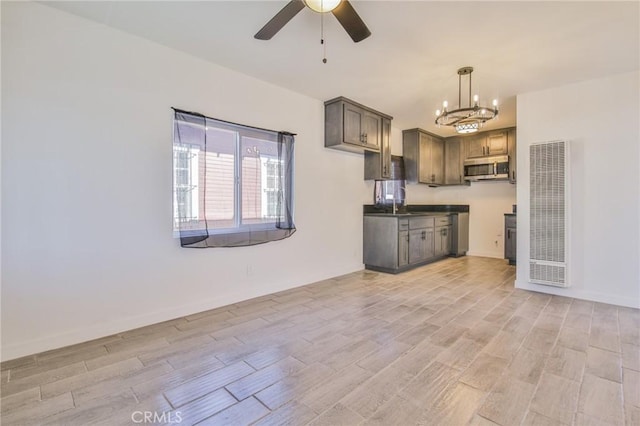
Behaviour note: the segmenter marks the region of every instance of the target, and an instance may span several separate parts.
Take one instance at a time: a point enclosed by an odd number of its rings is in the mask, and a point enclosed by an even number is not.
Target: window
[[[198,114],[175,110],[173,151],[174,217],[174,230],[179,233],[182,245],[186,247],[211,247],[252,245],[286,238],[296,230],[293,221],[293,134],[264,130],[213,119]]]

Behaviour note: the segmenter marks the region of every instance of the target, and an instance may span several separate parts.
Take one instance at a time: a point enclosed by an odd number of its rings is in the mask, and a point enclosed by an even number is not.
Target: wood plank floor
[[[1,424],[6,425],[44,424],[67,425],[169,424],[350,425],[366,424],[377,425],[640,425],[640,311],[513,289],[515,269],[503,260],[465,257],[441,261],[397,276],[366,271],[359,272],[105,338],[3,363],[1,379]]]

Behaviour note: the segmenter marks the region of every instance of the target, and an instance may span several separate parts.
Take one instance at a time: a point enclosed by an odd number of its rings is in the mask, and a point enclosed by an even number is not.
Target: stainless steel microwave
[[[464,161],[464,178],[468,181],[493,180],[509,179],[509,158],[506,154],[500,156],[493,156],[468,159]]]

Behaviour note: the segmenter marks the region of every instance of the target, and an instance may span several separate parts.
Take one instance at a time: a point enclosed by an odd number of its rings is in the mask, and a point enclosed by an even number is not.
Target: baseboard
[[[481,251],[468,251],[467,254],[468,256],[483,257],[502,259],[504,258],[503,253],[479,252]]]
[[[268,292],[260,293],[238,292],[219,297],[199,301],[195,303],[188,304],[177,307],[130,317],[124,319],[106,322],[79,328],[66,332],[34,339],[12,344],[2,344],[0,358],[2,362],[25,356],[31,355],[108,336],[138,328],[229,305],[255,298],[283,291],[339,276],[362,270],[362,265],[356,269],[340,272],[330,277],[317,277],[309,281],[296,286],[277,289],[271,288]]]
[[[10,360],[16,358],[84,342],[173,319],[231,304],[254,297],[260,297],[256,295],[244,295],[237,293],[226,297],[210,299],[196,303],[122,319],[80,328],[67,332],[26,341],[15,344],[2,344],[2,361]]]
[[[563,288],[529,283],[530,282],[516,280],[515,285],[516,288],[549,294],[562,296],[620,306],[634,308],[640,308],[640,296],[630,299],[626,297],[598,292],[588,291],[570,287]]]

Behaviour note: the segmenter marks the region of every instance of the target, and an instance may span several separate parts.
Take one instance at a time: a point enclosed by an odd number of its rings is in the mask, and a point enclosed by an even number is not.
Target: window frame
[[[223,227],[209,227],[206,215],[206,205],[204,217],[199,217],[200,207],[196,208],[196,219],[192,222],[198,226],[191,230],[187,229],[179,229],[180,219],[177,215],[176,176],[176,146],[198,146],[188,143],[176,144],[176,120],[181,123],[199,128],[203,127],[200,123],[184,120],[178,120],[174,115],[173,138],[173,189],[174,193],[173,202],[173,235],[178,238],[182,236],[199,235],[205,228],[208,234],[214,235],[235,234],[256,231],[268,231],[273,229],[284,216],[262,214],[257,223],[247,223],[243,216],[243,159],[248,158],[243,155],[243,138],[251,138],[268,143],[274,143],[277,152],[279,141],[277,137],[278,132],[223,121],[202,116],[205,120],[204,130],[206,134],[210,127],[234,133],[233,176],[233,192],[234,196],[233,211],[233,226]],[[278,183],[284,183],[284,179],[294,180],[294,169],[291,164],[288,168],[278,155],[258,155],[261,183],[263,174],[266,180],[267,171],[263,171],[264,164],[272,161],[276,163],[274,167],[282,173],[289,173],[288,178],[278,173],[273,176],[276,186],[271,193],[275,192],[279,198],[284,198],[284,194],[288,187],[284,184],[278,189]],[[269,189],[261,185],[257,188],[264,198]],[[222,124],[222,126],[211,126],[207,124],[208,120]],[[211,155],[215,151],[199,150],[204,153],[205,162],[207,155]],[[263,138],[269,134],[275,135],[275,139]],[[291,215],[293,215],[293,202],[291,204]],[[199,117],[199,114],[187,113]],[[261,198],[261,209],[264,204]],[[206,192],[206,176],[204,180]]]

